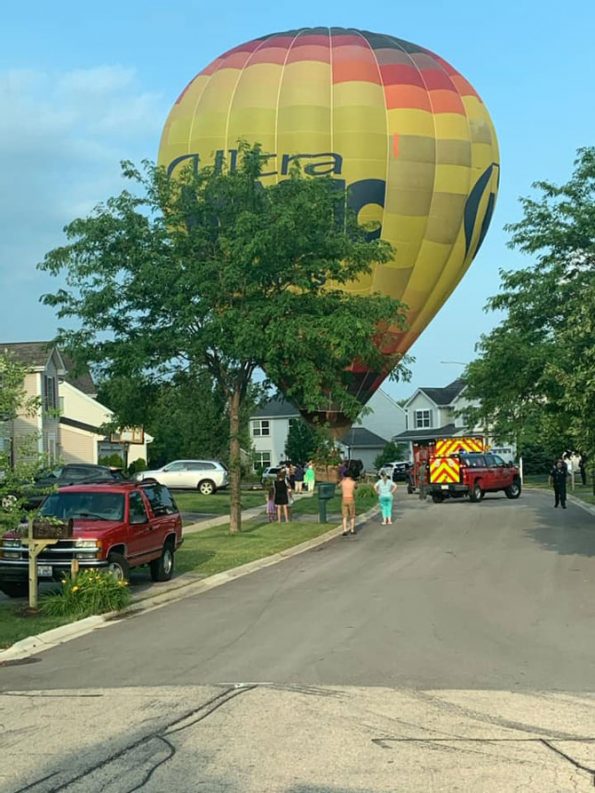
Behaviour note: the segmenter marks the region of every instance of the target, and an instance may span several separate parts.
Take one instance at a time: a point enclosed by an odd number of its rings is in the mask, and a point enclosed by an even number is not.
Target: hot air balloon
[[[355,294],[382,293],[408,305],[408,329],[382,333],[382,350],[389,361],[406,352],[454,290],[480,248],[493,213],[499,177],[499,156],[495,131],[486,107],[470,83],[444,59],[424,48],[389,35],[339,28],[305,28],[264,36],[231,49],[204,68],[183,90],[166,120],[158,160],[171,174],[184,163],[216,165],[224,159],[232,169],[238,157],[238,141],[259,142],[270,156],[261,180],[268,184],[287,178],[292,162],[299,160],[305,174],[344,180],[350,205],[361,223],[375,221],[380,236],[395,246],[394,258],[344,288]],[[389,372],[369,372],[355,362],[351,368],[351,388],[364,404]],[[336,415],[333,423],[347,424]]]

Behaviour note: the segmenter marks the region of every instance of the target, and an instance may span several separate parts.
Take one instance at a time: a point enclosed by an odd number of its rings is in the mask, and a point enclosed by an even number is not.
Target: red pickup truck
[[[429,471],[429,491],[435,503],[440,503],[447,497],[459,498],[467,495],[471,501],[478,502],[484,497],[485,493],[503,491],[509,499],[517,499],[521,494],[521,484],[520,473],[517,467],[505,461],[497,455],[486,452],[482,453],[470,453],[461,452],[445,456],[435,456],[430,458]]]
[[[93,568],[110,570],[117,579],[127,579],[130,568],[148,564],[153,581],[165,581],[171,579],[174,569],[174,556],[182,541],[182,520],[177,507],[167,488],[157,483],[135,483],[123,481],[65,486],[46,497],[39,511],[41,517],[53,517],[65,522],[73,521],[73,536],[49,546],[38,556],[38,578],[58,580],[70,573],[72,560],[76,559],[81,569]],[[12,532],[4,535],[0,543],[0,590],[12,597],[26,596],[28,589],[28,548],[22,544],[18,533]]]

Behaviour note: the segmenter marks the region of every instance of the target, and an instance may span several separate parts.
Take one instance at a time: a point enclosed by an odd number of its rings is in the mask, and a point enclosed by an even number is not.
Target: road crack
[[[18,789],[15,793],[59,793],[73,788],[77,783],[90,778],[94,774],[98,774],[133,752],[144,749],[152,741],[158,742],[165,751],[165,756],[154,762],[145,772],[141,781],[125,789],[121,793],[133,793],[140,790],[146,785],[157,770],[172,759],[176,753],[176,748],[168,738],[201,722],[237,696],[255,689],[257,685],[235,685],[228,688],[197,707],[191,709],[152,732],[145,735],[102,760],[94,764],[75,776],[50,788],[41,785],[61,772],[55,772]]]

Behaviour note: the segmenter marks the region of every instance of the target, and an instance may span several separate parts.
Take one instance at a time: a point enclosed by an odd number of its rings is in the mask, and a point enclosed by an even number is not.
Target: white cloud
[[[62,242],[62,226],[121,189],[119,160],[126,159],[156,158],[160,132],[168,110],[167,104],[159,95],[142,89],[134,70],[118,66],[100,66],[92,69],[53,73],[30,70],[0,71],[0,298],[3,304],[0,313],[0,339],[52,335],[56,324],[46,312],[40,311],[37,301],[40,293],[56,286],[36,271],[35,266],[47,250]],[[16,333],[11,330],[15,318],[25,315],[34,323],[41,321],[50,325],[46,331]]]

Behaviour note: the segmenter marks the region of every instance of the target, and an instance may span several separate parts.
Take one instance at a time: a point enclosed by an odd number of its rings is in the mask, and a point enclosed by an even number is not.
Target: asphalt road
[[[119,623],[37,656],[25,664],[0,668],[0,721],[4,725],[5,767],[14,768],[1,790],[58,791],[205,791],[304,793],[374,793],[378,791],[564,791],[593,789],[595,759],[595,518],[576,507],[553,510],[549,494],[530,492],[513,502],[496,495],[479,504],[452,502],[436,505],[403,495],[392,527],[370,522],[355,538],[338,538],[320,548],[203,594]],[[61,726],[45,747],[52,714],[59,714]],[[85,751],[68,754],[68,735]]]

